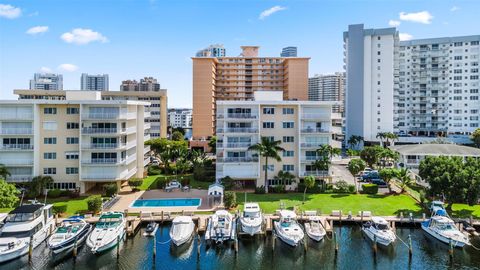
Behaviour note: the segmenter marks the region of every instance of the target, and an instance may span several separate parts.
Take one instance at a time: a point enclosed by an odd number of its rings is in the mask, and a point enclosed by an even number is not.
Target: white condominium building
[[[178,127],[187,128],[191,128],[192,126],[192,109],[184,108],[170,108],[172,109],[168,109],[168,126],[175,128]]]
[[[65,100],[7,100],[0,101],[0,164],[4,164],[11,174],[6,181],[18,183],[30,181],[33,177],[41,175],[49,175],[55,180],[52,188],[67,189],[79,189],[82,194],[96,186],[109,182],[116,182],[119,186],[121,182],[132,177],[143,177],[144,166],[148,164],[149,158],[144,155],[150,150],[142,144],[149,136],[144,133],[150,126],[144,123],[145,106],[150,103],[138,101],[109,101],[101,100],[100,92],[67,91]]]
[[[333,102],[296,101],[282,101],[282,91],[258,91],[254,93],[255,101],[217,101],[217,112],[216,116],[217,126],[217,147],[216,178],[220,179],[227,176],[243,182],[246,187],[265,186],[263,168],[265,161],[255,151],[249,151],[248,147],[261,141],[261,137],[267,137],[272,140],[281,140],[281,146],[286,150],[278,154],[282,157],[281,163],[270,158],[268,166],[268,186],[286,184],[277,182],[274,178],[280,170],[292,173],[298,178],[302,178],[307,175],[322,176],[328,175],[328,173],[315,170],[312,166],[312,162],[318,158],[316,150],[322,145],[328,144],[338,148],[341,147],[341,141],[334,140],[341,131],[341,127],[332,125],[333,119],[342,117],[338,114],[332,113]],[[287,188],[294,188],[292,184]]]
[[[81,90],[98,91],[108,91],[109,89],[109,78],[108,74],[91,75],[84,73],[82,73],[81,78]]]
[[[35,73],[34,75],[34,79],[30,80],[30,89],[45,90],[62,90],[63,88],[63,75],[59,74],[47,73]]]
[[[345,86],[345,72],[337,72],[333,74],[317,74],[313,77],[309,78],[308,91],[308,96],[309,100],[314,101],[338,101],[340,104],[333,107],[334,112],[344,114]]]

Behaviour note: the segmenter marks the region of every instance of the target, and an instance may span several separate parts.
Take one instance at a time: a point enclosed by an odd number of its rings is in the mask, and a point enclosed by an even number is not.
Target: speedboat
[[[34,249],[45,240],[55,229],[55,222],[51,204],[47,205],[32,201],[32,203],[19,206],[9,213],[4,226],[2,228],[0,234],[0,263],[15,259],[27,254],[30,246]]]
[[[73,216],[69,218],[64,220],[63,220],[60,226],[56,230],[53,235],[49,238],[48,242],[48,246],[53,253],[56,254],[66,251],[73,250],[76,241],[78,246],[84,243],[91,229],[91,225],[86,222],[83,217],[77,216]]]
[[[87,246],[91,249],[92,253],[96,254],[101,253],[109,249],[114,247],[119,244],[119,240],[123,240],[125,236],[126,232],[125,228],[126,220],[123,213],[119,212],[106,212],[101,215],[98,222],[96,223],[95,228],[90,235],[87,240]]]
[[[205,234],[205,238],[207,241],[210,240],[216,243],[222,243],[228,240],[234,240],[236,237],[236,223],[232,214],[225,210],[218,210],[209,218]]]
[[[362,225],[362,230],[365,234],[371,241],[375,241],[379,244],[383,246],[388,246],[396,240],[396,236],[394,232],[385,219],[380,217],[372,217],[372,220],[367,222]]]
[[[191,217],[187,216],[179,216],[174,218],[172,222],[172,226],[169,233],[173,243],[177,246],[179,246],[187,242],[192,238],[195,227],[195,225]]]
[[[298,245],[304,238],[304,233],[302,229],[298,223],[296,219],[296,215],[293,211],[287,210],[280,210],[280,220],[274,222],[274,227],[276,235],[284,242],[289,245],[294,247]]]
[[[154,236],[159,226],[157,222],[151,221],[153,222],[148,223],[146,228],[145,229],[144,236]]]
[[[321,241],[324,237],[326,235],[326,231],[324,227],[321,223],[321,220],[319,216],[308,216],[308,221],[304,224],[307,235],[313,240],[317,241]]]
[[[421,228],[429,235],[446,244],[451,244],[455,247],[462,247],[466,245],[470,245],[470,242],[467,236],[466,236],[456,227],[454,223],[448,216],[444,215],[435,215],[421,223]]]
[[[243,232],[252,236],[261,232],[262,230],[262,226],[264,221],[262,213],[258,203],[246,203],[244,207],[244,210],[242,215],[240,218],[241,227],[242,231]]]

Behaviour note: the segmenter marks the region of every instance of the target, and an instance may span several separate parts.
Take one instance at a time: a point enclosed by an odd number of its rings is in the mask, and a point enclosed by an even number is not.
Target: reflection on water
[[[155,264],[153,260],[153,238],[145,238],[141,232],[121,244],[119,260],[115,248],[100,256],[94,255],[84,246],[79,249],[76,261],[67,254],[62,257],[57,256],[53,258],[44,243],[34,250],[32,263],[28,262],[27,256],[0,266],[0,269],[80,269],[164,269],[168,270],[183,269],[286,269],[290,270],[305,269],[348,269],[352,270],[369,269],[480,269],[480,252],[470,247],[455,250],[453,262],[449,259],[448,246],[425,236],[420,229],[398,228],[396,232],[400,238],[407,241],[409,233],[412,237],[413,255],[411,262],[408,257],[408,247],[399,241],[393,247],[385,248],[379,248],[376,257],[373,253],[371,242],[363,236],[358,226],[344,226],[335,228],[338,236],[339,250],[336,257],[333,240],[328,238],[318,243],[309,240],[306,252],[304,247],[291,248],[277,239],[274,249],[272,237],[265,238],[261,237],[242,239],[239,243],[239,251],[236,255],[231,244],[207,247],[202,239],[200,247],[200,256],[196,256],[198,243],[196,238],[182,247],[174,247],[169,241],[168,226],[162,226],[157,231],[157,250]],[[477,237],[473,242],[476,246],[480,246],[480,241]]]

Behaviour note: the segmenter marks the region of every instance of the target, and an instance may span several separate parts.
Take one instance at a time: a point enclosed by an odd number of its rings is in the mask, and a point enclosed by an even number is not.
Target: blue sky
[[[153,76],[159,80],[163,88],[168,88],[169,107],[191,107],[191,57],[200,49],[215,43],[223,43],[227,50],[227,56],[239,55],[241,45],[261,45],[260,55],[276,57],[284,46],[298,46],[299,56],[311,57],[309,72],[313,74],[341,71],[343,63],[342,32],[346,30],[349,24],[364,23],[366,27],[380,28],[395,24],[404,38],[421,38],[480,34],[480,23],[479,19],[480,1],[415,1],[411,0],[383,1],[350,1],[344,0],[310,1],[228,0],[201,1],[159,0],[68,0],[6,1],[0,0],[0,99],[14,99],[13,89],[26,88],[34,72],[50,70],[64,74],[64,89],[80,89],[80,73],[106,73],[110,75],[110,89],[118,91],[121,80]]]

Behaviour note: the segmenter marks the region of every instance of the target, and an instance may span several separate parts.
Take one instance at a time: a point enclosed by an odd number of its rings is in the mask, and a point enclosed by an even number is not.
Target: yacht
[[[274,227],[276,235],[283,241],[287,244],[294,247],[298,245],[302,241],[304,237],[304,233],[302,229],[296,220],[296,215],[293,211],[287,210],[280,210],[280,220],[274,222]]]
[[[90,235],[87,240],[87,246],[91,248],[91,251],[95,254],[101,253],[119,244],[118,242],[124,238],[126,233],[125,227],[126,223],[126,219],[123,213],[119,212],[106,212],[101,215],[98,222],[96,223],[95,228]]]
[[[172,240],[173,243],[177,246],[179,246],[187,242],[192,238],[195,227],[195,225],[191,217],[187,216],[179,216],[174,218],[172,222],[172,226],[170,232],[170,236]]]
[[[375,241],[379,244],[386,247],[393,243],[396,239],[396,236],[393,230],[385,219],[380,217],[372,217],[372,220],[367,222],[362,225],[362,230],[365,234],[371,241]]]
[[[262,216],[261,210],[258,203],[246,203],[241,217],[240,218],[241,228],[243,232],[252,236],[262,232],[262,228],[264,221],[263,214]]]
[[[449,244],[451,243],[454,247],[462,247],[466,245],[471,245],[468,237],[458,230],[453,221],[446,215],[433,215],[431,218],[426,220],[421,223],[421,228],[429,235],[444,243]]]
[[[233,215],[228,212],[229,211],[223,210],[217,210],[208,220],[205,236],[205,240],[210,240],[216,243],[222,243],[228,240],[234,240],[236,237],[236,223]]]
[[[25,204],[17,207],[8,214],[6,221],[0,232],[0,263],[15,259],[27,254],[30,246],[34,249],[47,238],[55,229],[55,221],[53,215],[51,204],[47,205],[38,203],[34,201],[30,204]]]
[[[307,235],[313,240],[317,241],[321,241],[324,237],[326,235],[326,231],[323,225],[319,216],[308,216],[308,221],[304,224]]]
[[[48,246],[53,253],[56,254],[66,251],[74,250],[73,249],[76,241],[78,246],[84,243],[91,229],[91,225],[84,220],[83,217],[77,216],[73,216],[62,221],[61,225],[57,228],[53,235],[49,238],[48,242]]]
[[[159,226],[157,222],[153,221],[152,220],[149,224],[148,222],[146,229],[145,227],[145,232],[142,234],[145,236],[151,237],[154,236]]]

